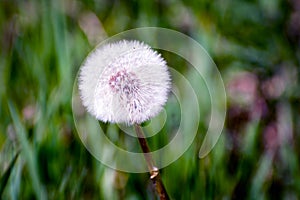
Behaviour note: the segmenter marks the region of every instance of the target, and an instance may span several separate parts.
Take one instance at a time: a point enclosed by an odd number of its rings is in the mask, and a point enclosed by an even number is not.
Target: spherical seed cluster
[[[131,124],[136,123],[141,123],[153,117],[159,113],[167,100],[168,93],[170,89],[170,77],[166,63],[159,53],[153,50],[146,44],[136,41],[130,41],[125,40],[101,46],[90,54],[81,68],[79,76],[79,88],[81,97],[83,104],[91,114],[99,120],[106,122]]]

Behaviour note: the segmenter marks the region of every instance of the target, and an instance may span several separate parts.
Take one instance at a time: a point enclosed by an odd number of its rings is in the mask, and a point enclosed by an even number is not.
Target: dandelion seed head
[[[124,40],[119,42],[108,44],[100,47],[90,54],[81,68],[79,76],[79,88],[82,101],[88,112],[94,116],[99,120],[106,122],[131,124],[136,123],[141,123],[157,115],[161,110],[167,99],[171,84],[167,64],[160,54],[153,50],[147,45],[138,41],[130,41]]]

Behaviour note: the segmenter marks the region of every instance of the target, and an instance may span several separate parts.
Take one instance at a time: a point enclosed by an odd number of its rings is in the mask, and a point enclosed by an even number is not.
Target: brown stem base
[[[167,192],[161,179],[158,168],[156,167],[152,157],[151,152],[148,145],[144,135],[143,132],[142,128],[138,125],[135,125],[135,130],[138,137],[138,140],[141,147],[147,164],[150,174],[150,178],[156,191],[160,198],[160,200],[169,200],[169,197]]]

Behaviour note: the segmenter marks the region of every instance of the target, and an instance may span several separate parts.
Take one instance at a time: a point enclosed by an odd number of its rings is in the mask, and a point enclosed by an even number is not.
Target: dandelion
[[[82,101],[88,112],[94,116],[99,120],[106,122],[116,123],[139,124],[157,115],[162,109],[167,100],[168,93],[170,89],[170,78],[166,61],[155,51],[150,48],[150,46],[138,41],[130,41],[125,40],[101,46],[90,54],[81,68],[79,76],[79,88]]]
[[[142,129],[139,124],[157,115],[161,110],[167,99],[171,84],[167,65],[165,60],[157,52],[153,50],[147,45],[138,41],[130,41],[125,40],[118,42],[101,46],[90,54],[81,68],[79,76],[79,88],[82,101],[88,112],[100,120],[105,122],[118,123],[134,124],[135,129],[150,173],[150,178],[152,181],[157,193],[161,199],[169,199],[168,195],[160,177],[158,168],[156,167]]]

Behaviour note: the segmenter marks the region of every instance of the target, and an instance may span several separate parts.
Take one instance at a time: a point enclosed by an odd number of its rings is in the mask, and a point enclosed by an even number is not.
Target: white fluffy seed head
[[[147,45],[138,41],[130,41],[124,40],[118,42],[105,45],[98,48],[88,56],[80,71],[79,78],[79,90],[82,101],[88,112],[94,116],[99,120],[106,122],[132,124],[136,123],[139,124],[155,116],[159,113],[166,102],[171,85],[167,64],[160,54],[153,50]]]

